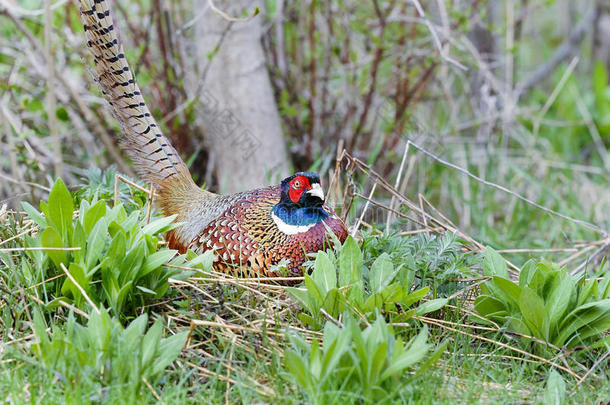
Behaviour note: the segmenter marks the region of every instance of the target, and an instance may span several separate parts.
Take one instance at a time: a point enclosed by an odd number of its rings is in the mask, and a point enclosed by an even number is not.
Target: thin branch
[[[446,166],[454,169],[462,173],[487,186],[497,189],[513,196],[543,211],[561,218],[568,221],[587,227],[598,232],[604,236],[608,236],[608,232],[600,227],[598,226],[582,220],[576,219],[543,206],[501,185],[488,181],[477,176],[467,170],[452,163],[446,161],[428,151],[409,140],[408,142],[412,144],[413,146],[424,154],[433,159]]]
[[[572,275],[575,275],[579,273],[585,269],[590,262],[600,255],[607,249],[610,247],[610,238],[608,238],[603,245],[592,254],[580,265],[574,270],[572,271]]]
[[[213,4],[212,0],[208,0],[208,3],[210,7],[213,11],[221,16],[221,17],[230,22],[245,22],[250,20],[256,16],[260,13],[260,11],[259,7],[255,7],[254,11],[249,15],[245,17],[241,18],[235,18],[230,16],[226,13],[223,11],[219,9]]]

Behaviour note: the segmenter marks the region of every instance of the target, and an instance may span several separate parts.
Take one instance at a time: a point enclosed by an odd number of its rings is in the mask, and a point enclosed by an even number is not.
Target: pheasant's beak
[[[307,192],[307,194],[317,197],[323,201],[324,201],[324,193],[322,188],[320,184],[315,182]]]

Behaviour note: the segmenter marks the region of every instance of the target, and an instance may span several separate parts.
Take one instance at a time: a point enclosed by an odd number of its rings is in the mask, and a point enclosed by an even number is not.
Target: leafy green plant
[[[363,262],[368,268],[381,254],[387,253],[396,267],[401,266],[405,272],[411,272],[412,283],[415,288],[426,286],[431,286],[434,298],[448,296],[466,285],[455,280],[478,276],[474,269],[479,263],[479,255],[464,250],[456,234],[446,233],[441,236],[424,234],[413,236],[401,236],[394,234],[375,236],[365,232],[362,245]]]
[[[146,202],[148,195],[142,191],[133,187],[129,187],[123,181],[119,181],[115,191],[115,176],[119,174],[113,166],[105,170],[92,166],[84,171],[84,182],[77,187],[74,193],[75,201],[86,200],[90,201],[94,199],[112,201],[115,196],[116,191],[117,197],[126,207],[129,210],[133,208],[141,208]],[[139,183],[136,179],[133,183]]]
[[[336,255],[332,252],[318,252],[311,275],[305,275],[305,289],[289,288],[288,291],[310,314],[299,313],[300,319],[305,323],[320,329],[325,320],[323,311],[334,318],[347,309],[353,310],[358,314],[375,315],[377,310],[383,309],[388,312],[398,313],[398,309],[407,308],[420,300],[428,294],[430,290],[427,286],[411,292],[411,283],[414,274],[401,266],[394,266],[390,256],[386,253],[379,255],[367,270],[363,265],[362,252],[353,238],[349,237]],[[415,314],[421,315],[440,309],[447,301],[441,298],[426,302],[413,309],[401,312],[398,320],[403,321]]]
[[[84,394],[81,382],[91,380],[97,381],[98,397],[102,398],[103,390],[119,389],[122,394],[128,396],[121,399],[126,403],[133,403],[139,396],[145,382],[154,383],[169,364],[175,360],[185,344],[188,332],[181,332],[166,338],[162,338],[162,323],[159,318],[147,331],[148,318],[145,313],[134,320],[124,330],[117,318],[112,318],[107,311],[103,310],[99,313],[91,311],[87,327],[78,324],[71,312],[65,325],[60,326],[52,325],[50,336],[41,312],[37,310],[34,314],[34,332],[38,341],[33,347],[33,351],[43,364],[58,374],[66,389],[66,397],[75,403],[81,403]]]
[[[475,301],[475,309],[484,318],[512,331],[525,335],[532,336],[558,347],[570,348],[600,336],[610,328],[610,274],[606,272],[600,282],[595,278],[587,279],[583,278],[577,279],[555,264],[527,262],[520,271],[518,284],[510,280],[506,264],[502,257],[489,246],[485,251],[484,274],[493,278],[481,287],[481,294]]]
[[[77,216],[73,221],[73,199],[62,181],[58,180],[50,192],[48,204],[41,202],[42,215],[26,202],[22,205],[28,214],[41,228],[36,238],[26,238],[26,246],[50,248],[31,254],[37,268],[46,269],[49,258],[55,270],[54,275],[64,274],[63,282],[56,293],[57,297],[48,304],[49,309],[59,305],[59,300],[68,302],[82,308],[87,297],[96,305],[109,306],[115,314],[122,314],[125,306],[130,303],[140,303],[148,298],[159,298],[167,292],[169,278],[178,274],[180,270],[163,268],[176,254],[176,250],[164,249],[157,251],[159,239],[158,235],[172,228],[173,217],[160,218],[146,224],[142,210],[133,210],[129,215],[121,203],[110,209],[104,201],[98,201],[95,195],[90,200],[82,199]],[[31,265],[24,261],[25,273],[34,272]],[[185,260],[180,257],[173,260],[173,264],[180,264]]]
[[[313,404],[336,403],[340,400],[350,403],[364,401],[364,403],[378,403],[389,402],[403,385],[407,384],[423,372],[439,358],[445,346],[441,346],[415,374],[403,379],[405,370],[423,359],[432,346],[426,342],[428,335],[427,328],[423,328],[418,335],[405,344],[400,337],[396,337],[393,330],[381,316],[376,321],[362,330],[352,316],[347,312],[343,318],[344,325],[340,327],[329,321],[325,324],[322,346],[315,340],[310,344],[298,335],[291,337],[293,349],[286,352],[286,367],[306,393]]]

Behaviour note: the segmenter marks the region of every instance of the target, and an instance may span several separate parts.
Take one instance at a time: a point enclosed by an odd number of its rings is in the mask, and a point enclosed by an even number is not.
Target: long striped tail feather
[[[161,189],[176,181],[190,183],[195,187],[188,169],[176,151],[165,137],[146,104],[133,74],[125,57],[122,45],[118,37],[107,0],[79,0],[82,20],[87,38],[87,44],[94,58],[94,69],[97,76],[96,79],[112,109],[113,114],[121,126],[122,133],[121,144],[132,159],[139,175]]]

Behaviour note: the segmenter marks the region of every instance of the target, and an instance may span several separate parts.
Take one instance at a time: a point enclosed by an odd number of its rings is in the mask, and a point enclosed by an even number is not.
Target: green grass
[[[0,255],[0,318],[0,395],[12,403],[145,403],[159,400],[165,403],[378,403],[382,402],[433,403],[478,402],[483,403],[550,402],[555,394],[564,403],[598,403],[609,398],[610,374],[603,359],[610,348],[608,332],[601,332],[572,349],[540,351],[537,343],[506,328],[476,321],[473,300],[479,293],[480,275],[489,268],[507,268],[497,252],[483,260],[477,249],[454,235],[380,235],[364,231],[360,247],[351,240],[312,261],[313,272],[298,294],[281,287],[268,286],[252,281],[236,281],[210,272],[206,256],[194,261],[192,255],[174,258],[155,278],[138,278],[124,297],[125,305],[116,306],[104,288],[110,273],[96,272],[83,286],[88,299],[77,289],[64,287],[68,278],[60,269],[63,259],[68,269],[80,260],[92,269],[104,259],[120,223],[91,247],[85,243],[82,255],[69,252],[59,259],[54,251],[23,251],[25,246],[34,246],[47,227],[58,226],[67,236],[96,204],[109,204],[105,214],[97,208],[96,222],[106,221],[113,199],[97,181],[80,186],[69,198],[60,182],[49,203],[45,219],[37,217],[32,206],[27,209],[40,225],[36,225],[25,213],[5,212],[0,228],[2,240],[17,236],[1,246]],[[118,203],[126,210],[124,217],[146,217],[146,196],[134,197],[125,189],[120,197],[131,204]],[[84,211],[60,225],[53,219],[71,197]],[[407,299],[408,293],[388,295],[382,292],[399,288],[408,291],[428,291],[422,302]],[[153,294],[142,294],[167,272],[172,275],[168,286]],[[134,226],[127,241],[135,245],[146,222],[129,222]],[[332,295],[339,305],[330,305],[327,299],[307,306],[314,294]],[[392,354],[404,346],[405,362]],[[139,252],[144,262],[156,250]],[[191,268],[185,273],[177,272],[176,263]],[[87,232],[95,234],[95,223],[87,223]],[[378,291],[381,302],[369,299]],[[95,308],[107,313],[100,319]]]
[[[300,370],[288,366],[286,352],[312,353],[316,338],[322,346],[324,329],[353,317],[361,330],[380,319],[395,326],[387,333],[407,346],[426,326],[428,350],[415,362],[381,384],[400,403],[571,403],[596,404],[610,400],[609,339],[607,331],[571,349],[545,350],[507,323],[498,327],[473,319],[484,273],[483,246],[491,246],[509,261],[512,280],[529,259],[572,271],[603,243],[603,234],[560,218],[468,177],[411,148],[406,161],[414,164],[404,193],[413,205],[398,210],[411,219],[394,217],[389,234],[385,233],[386,210],[369,207],[358,248],[362,256],[353,279],[341,280],[340,249],[331,252],[312,277],[319,285],[327,272],[337,272],[336,292],[331,285],[318,303],[310,299],[315,288],[302,284],[301,299],[284,288],[228,279],[209,272],[209,257],[184,256],[170,259],[159,230],[141,233],[147,221],[147,194],[119,183],[119,201],[124,213],[113,213],[114,170],[85,169],[89,164],[124,163],[91,146],[90,128],[118,129],[101,102],[88,101],[94,119],[84,116],[73,101],[60,102],[57,126],[62,137],[66,184],[75,185],[83,172],[88,179],[70,190],[73,205],[52,211],[78,211],[76,218],[106,206],[86,222],[95,225],[104,217],[96,243],[73,236],[80,233],[76,221],[34,222],[25,212],[5,211],[3,199],[19,211],[19,198],[32,203],[31,216],[48,194],[35,186],[27,198],[0,183],[0,267],[0,397],[10,403],[148,403],[160,400],[164,403],[313,403],[315,395],[296,377]],[[580,62],[543,115],[539,115],[567,69],[565,63],[523,97],[505,122],[498,120],[487,134],[480,125],[463,126],[482,117],[469,101],[476,91],[464,73],[449,66],[448,73],[436,70],[402,114],[395,115],[398,99],[411,92],[429,63],[442,62],[424,24],[400,25],[392,22],[383,36],[386,48],[372,100],[383,110],[367,118],[358,139],[370,138],[368,146],[359,143],[351,150],[393,185],[401,162],[402,148],[380,149],[382,140],[403,140],[410,133],[424,134],[417,142],[440,157],[561,213],[609,229],[610,179],[605,162],[610,139],[608,71],[590,58],[589,44],[580,49]],[[290,145],[312,144],[313,156],[294,153],[294,163],[301,170],[311,164],[323,174],[333,167],[334,145],[359,125],[360,113],[345,115],[350,104],[362,109],[363,97],[346,97],[345,89],[362,96],[368,92],[378,23],[371,3],[348,2],[349,11],[330,16],[325,2],[316,2],[302,14],[303,1],[287,3],[284,13],[288,75],[270,66],[272,82],[291,84],[275,90]],[[5,53],[0,56],[0,72],[9,79],[0,88],[10,94],[9,113],[24,125],[6,127],[7,137],[13,137],[17,171],[6,154],[0,156],[1,170],[23,180],[50,186],[49,162],[32,154],[48,141],[49,127],[45,101],[47,80],[27,35],[44,42],[42,17],[21,17],[26,33],[1,14]],[[148,314],[147,331],[160,319],[163,339],[187,331],[188,345],[162,372],[149,374],[150,364],[127,376],[114,376],[91,364],[100,353],[75,337],[66,338],[72,321],[85,327],[94,309],[61,269],[62,262],[97,308],[109,310],[113,325],[126,328],[142,313]],[[132,27],[122,24],[129,60],[134,64],[147,101],[162,115],[169,112],[163,95],[175,93],[177,80],[166,78],[153,61],[161,59],[154,35],[149,46],[137,37],[148,37],[151,3],[146,1],[127,9]],[[74,6],[54,9],[54,44],[58,65],[87,101],[99,96],[80,60],[86,50],[69,38],[83,34]],[[533,7],[530,19],[536,23],[535,35],[522,35],[515,45],[515,83],[554,53],[562,5],[553,1],[548,7]],[[332,374],[331,392],[321,394],[321,398],[340,398],[343,403],[363,403],[364,379],[352,375],[366,356],[354,355],[357,345],[352,338]],[[119,227],[125,235],[125,251],[140,244],[136,259],[165,258],[150,274],[129,274],[128,266],[110,278],[116,263],[104,262]],[[342,162],[339,189],[353,181],[361,195],[369,194],[374,180],[359,167],[347,173]],[[471,9],[448,9],[457,44],[470,30]],[[196,107],[190,106],[165,133],[199,133],[195,123]],[[55,355],[66,360],[63,364],[36,353],[41,336],[57,339]],[[190,1],[171,10],[172,26],[179,27],[192,19]],[[451,45],[449,55],[475,72],[481,67],[466,50]],[[42,245],[83,248],[83,252],[48,253],[21,250]],[[334,30],[316,29],[315,41],[301,41],[302,29],[311,21]],[[136,349],[122,361],[108,353],[113,369],[141,362]],[[390,274],[398,268],[398,273],[378,292],[370,273]],[[445,307],[428,313],[416,310],[429,301],[451,297]],[[589,112],[600,137],[600,147],[578,107],[581,103]],[[347,218],[352,226],[366,202],[357,196]],[[496,321],[525,314],[507,299],[508,313],[492,317]],[[389,206],[391,195],[378,184],[373,200]],[[605,268],[599,257],[586,266],[589,278]],[[405,297],[422,289],[430,290],[421,300],[405,303]],[[39,313],[50,330],[34,332],[35,315]],[[276,46],[275,21],[265,37],[272,51]],[[311,122],[322,124],[312,136],[300,140]],[[490,30],[504,39],[505,20]],[[195,175],[204,176],[205,161],[193,165]],[[314,97],[308,100],[310,77],[316,77]],[[377,292],[382,297],[379,306],[365,303]],[[424,212],[439,221],[422,226]],[[432,353],[442,347],[441,356],[426,367]],[[19,6],[40,9],[38,1],[27,1]],[[192,29],[179,41],[198,40]],[[82,220],[83,232],[90,236],[94,229]],[[315,375],[317,368],[308,364],[304,371]],[[411,17],[411,6],[397,15]],[[401,294],[386,289],[400,284]],[[418,193],[430,201],[430,207],[418,199]],[[347,76],[347,88],[336,80]],[[338,57],[345,44],[347,59]],[[328,96],[325,111],[319,98]],[[492,113],[505,114],[501,104]],[[307,341],[299,350],[294,341]],[[403,55],[426,55],[412,60]],[[341,305],[324,300],[330,295]],[[523,252],[501,253],[519,247]],[[328,48],[337,53],[328,60]],[[405,29],[412,36],[403,42]]]

